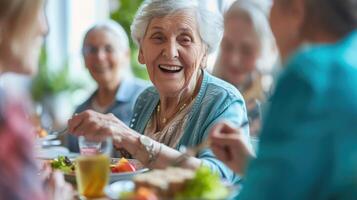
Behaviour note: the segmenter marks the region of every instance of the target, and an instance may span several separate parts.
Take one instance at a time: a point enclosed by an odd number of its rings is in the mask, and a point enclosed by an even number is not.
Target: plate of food
[[[112,183],[121,180],[128,180],[132,179],[134,175],[140,174],[145,172],[149,170],[149,169],[144,167],[139,161],[135,159],[115,158],[111,158],[110,171],[110,175],[109,182]],[[51,166],[53,169],[57,169],[62,171],[63,173],[64,171],[65,180],[69,182],[74,183],[76,182],[75,171],[76,167],[75,160],[69,158],[65,156],[59,156],[59,157],[50,161]]]
[[[226,199],[231,197],[236,192],[236,188],[230,186],[224,183],[220,178],[218,174],[214,173],[207,167],[202,166],[197,171],[174,167],[170,167],[166,169],[155,170],[142,174],[135,175],[132,180],[120,181],[112,183],[105,188],[106,195],[112,199],[118,200],[127,199]]]
[[[135,185],[133,181],[131,180],[120,180],[122,181],[117,181],[105,187],[105,194],[111,199],[119,199],[121,195],[123,195],[126,193],[131,193],[134,191]]]
[[[47,130],[41,127],[37,127],[35,131],[36,131],[36,141],[42,144],[43,141],[54,140],[52,139],[57,139],[57,135],[51,134],[49,134]]]

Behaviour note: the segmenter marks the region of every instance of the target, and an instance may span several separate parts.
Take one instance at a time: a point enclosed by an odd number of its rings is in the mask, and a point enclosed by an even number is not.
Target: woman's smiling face
[[[148,25],[145,35],[140,42],[139,62],[147,66],[147,69],[151,80],[160,93],[170,96],[173,96],[187,89],[194,89],[200,76],[200,70],[202,66],[205,66],[206,58],[206,45],[203,43],[199,34],[198,28],[194,13],[189,11],[179,11],[179,12],[158,18],[153,18]]]

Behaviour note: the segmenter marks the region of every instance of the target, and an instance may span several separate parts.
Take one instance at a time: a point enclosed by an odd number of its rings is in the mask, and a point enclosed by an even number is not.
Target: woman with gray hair
[[[88,99],[78,106],[75,112],[76,113],[82,112],[89,109],[102,113],[112,113],[119,119],[128,125],[133,113],[134,104],[138,95],[149,85],[144,81],[140,80],[133,77],[130,65],[130,56],[129,39],[124,29],[115,21],[108,20],[103,22],[98,23],[88,30],[84,38],[82,52],[86,67],[97,84],[98,88]],[[71,151],[75,152],[79,152],[78,142],[77,137],[68,134],[68,146]]]
[[[271,77],[272,67],[277,57],[277,51],[275,45],[275,41],[270,28],[266,12],[263,5],[258,4],[251,0],[237,0],[231,6],[224,15],[224,33],[220,48],[220,52],[214,69],[213,74],[237,87],[242,94],[247,104],[248,114],[250,122],[250,132],[251,136],[257,136],[260,128],[260,104],[265,102],[266,98],[266,93],[270,88],[268,83],[263,81]]]
[[[256,200],[269,199],[288,199],[292,200],[309,199],[357,199],[356,181],[357,177],[357,136],[356,132],[357,128],[357,61],[356,57],[357,47],[357,0],[275,0],[270,15],[270,21],[284,64],[284,70],[280,75],[263,124],[257,158],[247,165],[253,155],[245,146],[246,140],[238,134],[239,130],[234,129],[227,123],[217,124],[212,130],[211,138],[213,142],[212,148],[217,156],[238,173],[245,174],[244,186],[239,199],[252,199]],[[230,157],[224,152],[231,152],[234,156]]]
[[[151,168],[162,168],[172,165],[182,154],[177,150],[182,146],[195,146],[205,141],[209,130],[214,123],[221,120],[227,120],[238,126],[247,121],[246,110],[243,99],[238,90],[231,85],[210,75],[205,71],[207,55],[216,48],[221,38],[222,26],[221,17],[199,7],[197,1],[187,0],[150,0],[144,2],[138,11],[132,26],[132,35],[139,47],[139,61],[146,66],[151,80],[154,86],[147,89],[140,95],[136,103],[133,117],[131,121],[130,128],[112,115],[105,115],[90,111],[80,113],[69,120],[69,131],[76,135],[83,135],[92,139],[97,139],[107,135],[112,136],[115,147],[124,149],[147,166]],[[210,149],[206,148],[198,153],[197,157],[189,157],[178,164],[183,167],[195,169],[204,163],[229,181],[236,181],[236,177],[232,171],[215,158]],[[248,136],[248,129],[244,128],[243,134]]]
[[[269,73],[275,62],[277,57],[277,53],[275,42],[269,23],[265,6],[261,5],[254,1],[250,0],[237,0],[229,7],[224,16],[224,32],[221,44],[220,52],[214,69],[213,74],[227,81],[240,89],[244,97],[247,96],[248,98],[253,97],[260,99],[264,98],[262,92],[264,92],[262,86],[259,86],[260,93],[258,92],[249,92],[253,86],[256,79],[260,79],[263,73]],[[256,81],[261,83],[261,80]]]

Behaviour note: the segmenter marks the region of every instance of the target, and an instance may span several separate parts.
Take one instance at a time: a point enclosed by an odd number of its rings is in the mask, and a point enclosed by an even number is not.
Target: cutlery
[[[59,136],[63,134],[68,132],[68,127],[65,127],[64,129],[57,131],[51,131],[49,134],[49,135],[53,135],[58,137]]]
[[[59,140],[44,140],[46,141],[42,141],[42,148],[50,147],[55,146],[59,146],[61,145],[61,141]]]
[[[173,166],[178,166],[184,161],[188,158],[192,156],[196,156],[199,152],[206,148],[210,147],[211,141],[207,138],[201,143],[196,146],[190,147],[186,147],[183,145],[182,144],[179,148],[179,150],[182,154],[170,165]],[[248,125],[249,125],[249,121],[247,120],[241,124],[239,128],[243,128]]]

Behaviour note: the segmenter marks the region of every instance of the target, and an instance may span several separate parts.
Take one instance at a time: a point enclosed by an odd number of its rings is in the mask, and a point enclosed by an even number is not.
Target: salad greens
[[[66,156],[57,156],[59,157],[51,161],[51,165],[52,169],[56,169],[60,170],[65,173],[73,173],[75,169],[75,166],[73,162]]]
[[[178,193],[175,197],[175,199],[198,199],[196,198],[203,199],[225,199],[229,195],[229,191],[228,190],[222,183],[218,174],[217,173],[213,173],[208,167],[204,166],[202,166],[196,171],[195,176],[193,179],[188,181],[183,191]]]

